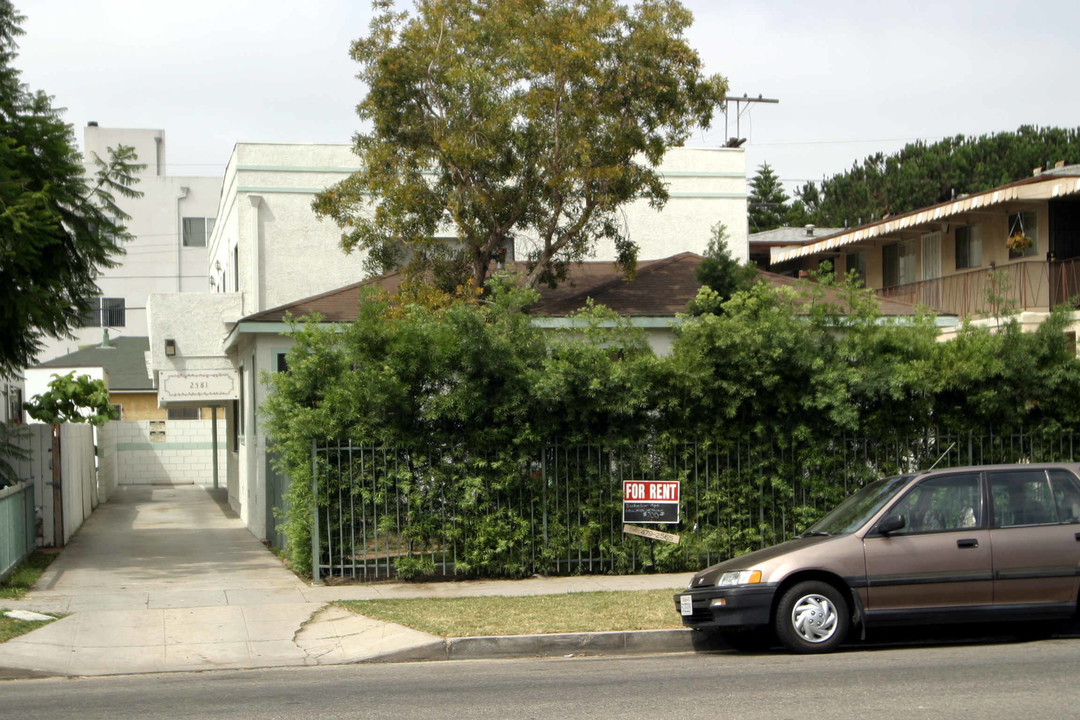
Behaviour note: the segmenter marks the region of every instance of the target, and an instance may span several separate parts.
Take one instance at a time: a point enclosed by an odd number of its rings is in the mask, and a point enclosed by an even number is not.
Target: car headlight
[[[762,575],[761,570],[745,570],[741,571],[726,572],[721,574],[716,583],[716,587],[734,586],[754,584],[760,583]]]

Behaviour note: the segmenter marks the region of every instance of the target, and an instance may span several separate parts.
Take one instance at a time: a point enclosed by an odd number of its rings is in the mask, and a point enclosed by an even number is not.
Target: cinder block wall
[[[123,421],[115,423],[116,428],[116,459],[118,482],[122,485],[153,484],[192,484],[213,486],[212,454],[212,421],[208,420]],[[219,483],[223,488],[226,483],[227,441],[225,437],[225,423],[218,422],[219,466]]]

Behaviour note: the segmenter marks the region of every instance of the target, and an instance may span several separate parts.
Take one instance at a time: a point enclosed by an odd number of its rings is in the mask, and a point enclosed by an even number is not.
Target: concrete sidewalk
[[[18,601],[0,600],[0,607],[66,614],[70,616],[0,646],[0,677],[18,675],[20,671],[64,675],[90,675],[346,663],[382,660],[429,659],[690,650],[690,633],[684,630],[445,640],[403,627],[359,617],[328,604],[337,600],[417,597],[520,596],[603,590],[673,589],[686,586],[690,574],[635,576],[599,576],[496,581],[328,586],[309,586],[283,567],[228,508],[223,492],[192,486],[124,486],[99,507],[26,598]]]

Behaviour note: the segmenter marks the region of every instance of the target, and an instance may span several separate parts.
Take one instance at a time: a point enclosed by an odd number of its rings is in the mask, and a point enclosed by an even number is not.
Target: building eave
[[[1071,195],[1080,194],[1080,176],[1055,176],[1049,174],[1027,179],[1014,183],[949,201],[894,217],[890,217],[824,238],[818,242],[773,253],[771,263],[776,264],[838,250],[843,247],[884,237],[930,223],[944,221],[965,213],[980,211],[1010,202],[1045,201]]]

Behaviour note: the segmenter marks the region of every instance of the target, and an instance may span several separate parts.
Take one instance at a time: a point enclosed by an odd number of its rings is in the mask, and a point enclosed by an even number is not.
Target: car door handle
[[[957,540],[957,546],[960,548],[977,548],[979,545],[977,539],[973,538],[968,538],[966,539],[961,539]]]

